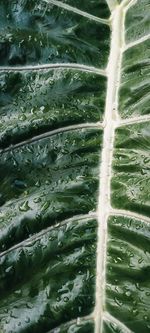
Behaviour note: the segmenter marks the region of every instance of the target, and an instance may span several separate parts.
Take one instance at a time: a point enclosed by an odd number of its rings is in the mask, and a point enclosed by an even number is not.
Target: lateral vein
[[[92,15],[77,8],[69,5],[60,1],[54,0],[45,0],[43,1],[47,3],[47,4],[51,4],[55,5],[59,7],[67,10],[82,16],[94,21],[104,24],[109,25],[109,20],[100,18],[96,16]]]
[[[147,35],[146,35],[140,38],[139,39],[127,44],[126,45],[124,48],[123,52],[124,50],[124,52],[129,49],[142,43],[145,41],[148,41],[146,40],[150,39],[150,34],[149,34]]]
[[[69,130],[74,130],[88,128],[98,128],[102,129],[104,127],[103,123],[99,122],[95,123],[89,123],[77,124],[69,126],[62,127],[57,129],[46,132],[43,133],[36,136],[32,137],[31,138],[20,142],[0,150],[0,153],[4,153],[21,147],[25,145],[33,143],[42,139],[47,138],[54,135],[61,133],[71,131]]]
[[[119,5],[123,8],[124,7],[125,9],[125,6],[127,10],[137,2],[137,0],[123,0],[121,4]]]
[[[13,71],[26,71],[30,70],[34,71],[43,70],[51,70],[59,68],[60,69],[70,69],[77,70],[94,73],[97,74],[104,76],[107,76],[106,71],[105,69],[101,69],[91,66],[84,65],[80,64],[72,63],[55,63],[51,64],[42,64],[36,65],[18,66],[1,66],[0,68],[0,72]]]
[[[137,219],[142,221],[146,223],[150,223],[150,218],[141,214],[137,213],[127,210],[119,209],[111,208],[110,213],[111,216],[114,215],[127,217]]]
[[[103,317],[106,321],[107,320],[112,323],[116,324],[118,327],[119,328],[123,329],[124,331],[124,333],[133,333],[133,331],[132,331],[125,325],[109,313],[108,312],[104,312]]]
[[[123,119],[119,120],[118,125],[117,123],[117,127],[120,127],[129,125],[141,123],[150,121],[150,115],[144,115],[142,116],[136,117],[125,119]]]
[[[40,238],[48,232],[53,229],[56,229],[67,224],[68,223],[72,221],[79,220],[83,220],[88,218],[89,219],[97,218],[97,213],[92,212],[84,215],[80,215],[74,216],[72,217],[57,223],[58,224],[52,225],[50,226],[43,230],[42,230],[39,232],[22,241],[6,250],[0,253],[0,257],[2,257],[10,252],[15,249],[22,248],[31,244],[32,244],[32,242]]]
[[[68,322],[64,323],[64,325],[69,323],[69,325],[75,324],[80,325],[80,323],[85,321],[85,322],[89,320],[92,320],[93,319],[92,315],[93,314],[82,317],[78,317],[77,319],[74,319]],[[47,332],[48,333],[54,333],[58,332],[60,328],[60,327],[61,326],[57,327]],[[58,328],[58,331],[57,330]]]

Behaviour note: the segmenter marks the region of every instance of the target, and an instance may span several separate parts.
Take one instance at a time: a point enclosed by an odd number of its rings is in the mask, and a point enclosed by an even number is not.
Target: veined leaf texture
[[[150,333],[150,162],[150,117],[149,113],[150,57],[150,0],[63,0],[0,0],[0,206],[0,333]]]

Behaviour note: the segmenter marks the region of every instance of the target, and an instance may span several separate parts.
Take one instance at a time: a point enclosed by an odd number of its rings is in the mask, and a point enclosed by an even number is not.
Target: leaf
[[[150,144],[149,111],[149,21],[150,1],[110,0],[77,1],[73,0],[17,0],[0,0],[0,87],[0,110],[1,114],[0,135],[0,272],[0,333],[148,333],[150,328],[150,313],[149,308],[150,282],[150,200],[149,193],[150,167],[149,148]]]
[[[34,72],[28,71],[19,73],[17,72],[13,73],[11,72],[3,74],[3,89],[1,102],[2,104],[1,108],[3,115],[3,122],[1,126],[1,132],[0,141],[1,147],[6,147],[10,144],[13,144],[23,140],[31,138],[35,135],[39,135],[45,132],[66,126],[89,122],[96,122],[103,118],[106,89],[106,78],[90,73],[83,72],[71,69],[55,69]],[[101,93],[99,97],[99,90]]]

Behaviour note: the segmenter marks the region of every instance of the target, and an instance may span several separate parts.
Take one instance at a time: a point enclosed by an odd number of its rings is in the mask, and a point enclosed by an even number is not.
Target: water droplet
[[[145,165],[146,164],[150,162],[150,158],[149,157],[145,157],[144,160]]]
[[[147,174],[147,170],[143,169],[141,169],[141,173],[142,175],[146,175]]]
[[[38,180],[35,184],[36,187],[40,187],[41,186],[41,182]]]
[[[25,212],[29,210],[30,208],[29,203],[28,205],[28,201],[26,201],[22,203],[19,208],[20,211],[24,211]]]
[[[115,297],[115,303],[119,306],[121,307],[122,306],[122,302]]]
[[[16,179],[14,182],[14,186],[17,188],[22,189],[26,188],[27,186],[24,181]]]
[[[146,296],[150,296],[150,292],[146,292]]]
[[[60,248],[63,247],[63,244],[60,240],[58,243],[58,247]]]
[[[25,116],[27,115],[23,114],[19,117],[19,120],[24,121],[28,118]]]
[[[27,304],[26,302],[26,307],[30,309],[34,308],[33,307],[32,303],[28,302]]]
[[[76,322],[78,326],[79,324],[80,326],[81,319],[82,318],[78,317]]]
[[[25,322],[28,323],[30,322],[30,318],[28,317],[26,317]]]
[[[5,271],[7,273],[11,272],[13,270],[13,266],[9,266]]]
[[[143,291],[144,291],[144,289],[140,287],[139,283],[136,283],[135,285],[138,290]],[[142,261],[143,261],[143,260],[142,259]]]
[[[35,198],[33,200],[34,203],[38,203],[41,202],[41,198],[39,197]]]
[[[43,211],[48,209],[50,204],[48,201],[44,203],[41,208],[42,210]]]
[[[128,291],[124,294],[128,297],[132,296],[131,295],[131,292],[129,291]]]
[[[138,310],[134,308],[133,310],[132,308],[132,312],[134,316],[137,316],[139,312],[138,311]]]
[[[21,293],[21,289],[17,290],[16,289],[14,293],[18,295],[22,294]]]
[[[141,263],[145,260],[143,258],[139,258],[138,261],[140,263]]]
[[[40,109],[40,111],[44,111],[45,107],[46,106],[41,106]]]

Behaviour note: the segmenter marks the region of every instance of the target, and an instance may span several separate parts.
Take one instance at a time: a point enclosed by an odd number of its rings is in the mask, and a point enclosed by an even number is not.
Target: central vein
[[[118,123],[119,116],[117,111],[118,107],[118,89],[119,85],[120,77],[122,54],[122,48],[124,40],[124,16],[123,9],[118,5],[112,13],[112,30],[111,47],[108,65],[107,69],[108,73],[107,93],[106,100],[106,105],[104,119],[105,128],[104,129],[103,146],[101,158],[100,176],[99,179],[100,184],[98,204],[98,234],[97,257],[96,298],[96,303],[94,315],[95,315],[95,333],[102,333],[103,314],[105,303],[105,281],[106,259],[107,233],[107,222],[109,215],[111,206],[110,189],[112,170],[112,162],[114,139],[115,129]]]

